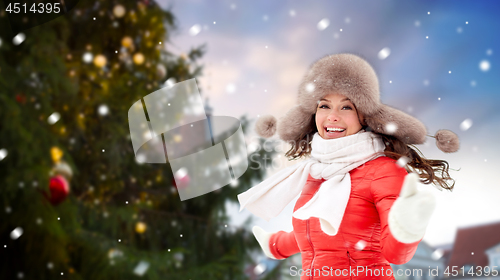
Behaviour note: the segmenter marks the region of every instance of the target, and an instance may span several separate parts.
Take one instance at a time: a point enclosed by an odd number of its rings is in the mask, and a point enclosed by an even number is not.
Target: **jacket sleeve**
[[[275,233],[270,237],[269,242],[269,247],[271,252],[275,257],[277,259],[284,259],[290,257],[290,256],[300,252],[298,245],[296,240],[294,231],[288,232],[280,231]]]
[[[381,238],[380,243],[382,255],[391,263],[396,264],[403,264],[409,261],[415,253],[419,243],[421,240],[411,243],[403,243],[396,240],[390,230],[388,223],[388,214],[393,204],[398,197],[405,177],[408,174],[405,169],[400,167],[391,161],[383,164],[382,166],[375,171],[375,175],[371,185],[371,191],[378,214],[379,214],[381,230]]]

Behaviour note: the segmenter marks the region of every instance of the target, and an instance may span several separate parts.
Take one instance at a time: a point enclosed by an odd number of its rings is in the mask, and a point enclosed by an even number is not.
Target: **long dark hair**
[[[455,182],[449,174],[449,164],[446,160],[426,159],[420,150],[413,145],[408,145],[395,137],[390,135],[380,134],[378,132],[386,146],[384,153],[387,157],[397,160],[402,157],[406,157],[409,159],[405,167],[408,172],[413,172],[419,175],[422,183],[429,184],[433,183],[443,189],[452,190],[454,186]],[[309,156],[311,152],[311,142],[315,133],[318,132],[315,120],[315,113],[310,121],[310,131],[300,135],[295,139],[289,142],[292,146],[285,155],[290,160],[294,160]],[[363,126],[363,129],[370,130],[368,126]]]

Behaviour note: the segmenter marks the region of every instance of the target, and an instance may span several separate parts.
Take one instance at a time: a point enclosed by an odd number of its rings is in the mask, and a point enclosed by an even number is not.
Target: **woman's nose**
[[[334,113],[330,113],[327,118],[328,120],[328,121],[332,122],[339,121],[340,118],[339,117],[337,113],[335,111]]]

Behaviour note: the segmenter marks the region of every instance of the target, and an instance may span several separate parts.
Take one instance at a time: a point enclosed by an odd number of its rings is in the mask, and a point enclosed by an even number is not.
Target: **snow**
[[[3,148],[4,149],[0,149],[0,161],[4,159],[8,154],[7,150]]]
[[[310,83],[309,82],[306,86],[306,91],[309,92],[313,92],[315,88],[314,84]]]
[[[23,233],[23,229],[20,227],[18,227],[14,229],[10,234],[11,239],[15,240],[19,238]]]
[[[329,25],[330,23],[329,19],[326,18],[322,19],[322,20],[318,22],[317,26],[318,30],[322,30],[326,29]]]
[[[51,114],[48,118],[48,123],[52,125],[56,123],[60,118],[61,117],[59,113],[57,112],[55,112]]]
[[[460,129],[463,131],[467,131],[472,125],[473,123],[471,119],[465,119],[460,125]]]
[[[189,29],[189,34],[192,36],[196,36],[201,30],[201,26],[198,24],[194,25]]]
[[[490,71],[489,70],[491,66],[489,61],[487,60],[482,60],[479,65],[480,70],[484,72]]]
[[[382,60],[386,59],[390,54],[391,52],[390,48],[387,47],[383,48],[383,49],[379,51],[378,56],[379,59]]]
[[[103,104],[98,107],[98,114],[102,116],[104,116],[108,114],[109,112],[109,108],[108,106]]]
[[[396,132],[398,128],[396,124],[394,123],[387,123],[385,127],[386,132],[392,134]]]
[[[21,44],[26,38],[26,37],[24,33],[20,33],[16,35],[13,39],[13,44],[16,45],[16,46]]]
[[[85,63],[89,63],[93,61],[93,55],[89,52],[85,52],[82,57],[82,59]]]

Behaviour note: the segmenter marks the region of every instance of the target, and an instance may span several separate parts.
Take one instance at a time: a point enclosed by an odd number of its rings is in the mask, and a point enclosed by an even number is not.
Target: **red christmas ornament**
[[[52,177],[51,176],[49,186],[50,196],[49,196],[45,193],[44,193],[46,197],[51,203],[51,204],[56,205],[60,203],[68,196],[69,192],[69,184],[66,179],[62,176],[61,175],[57,175]]]
[[[15,97],[16,101],[21,104],[25,104],[26,100],[26,98],[24,94],[17,94]]]

